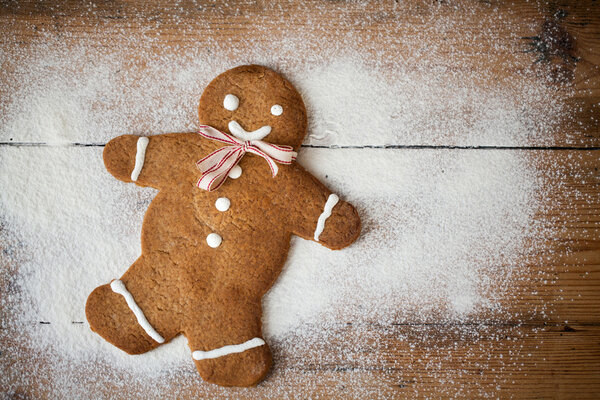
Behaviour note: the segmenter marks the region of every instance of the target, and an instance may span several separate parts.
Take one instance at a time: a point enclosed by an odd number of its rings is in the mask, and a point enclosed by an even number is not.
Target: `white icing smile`
[[[229,122],[228,127],[231,133],[237,138],[245,141],[260,140],[267,136],[271,131],[271,126],[265,125],[260,128],[253,131],[249,132],[242,128],[240,124],[234,120]]]

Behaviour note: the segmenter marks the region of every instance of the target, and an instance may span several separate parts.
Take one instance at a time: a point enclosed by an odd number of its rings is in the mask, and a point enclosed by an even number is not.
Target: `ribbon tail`
[[[211,153],[207,156],[197,162],[196,165],[202,173],[207,173],[219,168],[223,163],[237,151],[239,150],[239,148],[227,147],[223,147]]]
[[[205,190],[209,192],[216,190],[224,183],[227,176],[225,173],[217,173],[215,177],[210,173],[205,175],[204,175],[198,180],[197,185],[200,188]]]
[[[278,171],[278,167],[273,159],[267,154],[257,147],[255,146],[251,146],[247,151],[255,154],[258,155],[266,160],[271,170],[273,178],[277,175]]]
[[[223,149],[225,154],[218,155],[215,160],[210,159],[205,161],[201,160],[200,162],[199,168],[202,167],[201,171],[205,174],[215,171],[229,170],[238,163],[245,153],[245,151],[240,147],[226,147],[221,149]]]
[[[271,160],[267,160],[269,164],[270,168],[271,166],[272,177],[275,178],[278,172],[278,167],[276,163]]]
[[[232,168],[236,166],[245,153],[239,149],[237,149],[229,153],[221,160],[217,166],[214,166],[202,174],[201,178],[197,181],[197,186],[202,189],[209,191],[217,190],[225,181]]]

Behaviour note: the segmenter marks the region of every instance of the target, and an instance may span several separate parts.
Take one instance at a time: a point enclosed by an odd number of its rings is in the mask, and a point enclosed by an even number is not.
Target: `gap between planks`
[[[434,322],[412,323],[391,323],[387,325],[372,322],[360,323],[347,322],[339,324],[339,328],[344,327],[369,326],[377,328],[396,327],[462,327],[549,327],[563,327],[565,332],[577,331],[570,324],[562,322],[542,321],[534,322],[528,321],[502,322],[493,320],[485,322]],[[577,322],[573,325],[584,327],[600,327],[600,322]],[[41,325],[51,325],[52,321],[35,321]],[[86,321],[71,321],[72,324],[84,324]]]
[[[480,145],[469,146],[467,145],[320,145],[302,144],[301,148],[332,149],[420,149],[433,150],[437,149],[456,150],[522,150],[545,151],[559,151],[563,150],[572,151],[596,151],[600,150],[600,146],[524,146]],[[44,142],[11,142],[1,141],[0,146],[29,147],[104,147],[106,143],[84,143],[78,142],[55,144]]]

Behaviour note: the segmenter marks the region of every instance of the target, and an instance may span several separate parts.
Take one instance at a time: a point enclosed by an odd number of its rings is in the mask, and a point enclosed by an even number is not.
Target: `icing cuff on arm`
[[[146,137],[140,137],[137,142],[137,146],[135,164],[134,168],[131,174],[131,180],[135,182],[138,178],[144,165],[146,148],[150,140]]]
[[[327,200],[323,211],[319,217],[317,222],[317,226],[315,230],[314,237],[314,241],[319,241],[319,238],[325,227],[325,222],[331,215],[332,210],[339,201],[339,197],[334,194],[330,194]]]

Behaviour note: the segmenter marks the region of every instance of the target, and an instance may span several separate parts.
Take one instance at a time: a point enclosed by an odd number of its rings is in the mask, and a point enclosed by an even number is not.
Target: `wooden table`
[[[386,146],[366,141],[344,145],[355,148],[375,145],[385,151],[500,151],[523,152],[541,165],[561,169],[560,177],[548,177],[548,182],[560,180],[545,209],[535,218],[545,224],[558,224],[565,227],[553,237],[533,238],[546,242],[545,251],[528,267],[531,275],[526,285],[514,287],[507,307],[509,318],[491,321],[483,314],[461,324],[432,319],[368,326],[377,343],[364,350],[380,352],[385,362],[357,363],[343,358],[340,348],[316,345],[311,351],[325,353],[321,364],[308,354],[305,360],[277,359],[278,376],[292,382],[314,382],[309,390],[293,386],[278,390],[278,397],[289,397],[348,398],[364,393],[366,397],[432,398],[496,396],[500,398],[600,398],[600,5],[596,1],[554,2],[538,5],[517,1],[509,3],[493,1],[468,2],[422,1],[407,4],[397,1],[362,3],[337,1],[277,3],[259,0],[220,6],[208,1],[183,2],[175,7],[165,0],[149,4],[139,1],[100,2],[95,5],[77,2],[3,2],[0,6],[1,45],[6,54],[26,54],[27,47],[45,35],[68,44],[83,40],[97,41],[97,47],[127,46],[127,36],[145,32],[154,38],[152,46],[159,55],[165,45],[185,47],[214,45],[214,40],[225,41],[236,51],[242,51],[256,28],[248,21],[255,21],[264,28],[258,40],[268,41],[283,33],[317,24],[327,40],[343,42],[345,35],[364,36],[374,57],[385,63],[386,58],[399,53],[416,57],[419,49],[405,43],[437,44],[435,51],[450,58],[459,51],[464,59],[464,73],[475,67],[488,72],[491,85],[502,84],[504,78],[520,74],[545,81],[570,111],[570,117],[548,137],[534,137],[526,144],[469,143],[453,138],[434,137],[429,141],[399,142]],[[196,383],[177,388],[178,397],[262,397],[270,379],[255,391],[232,389],[228,391]],[[15,382],[16,392],[25,398],[43,396],[43,382]],[[423,37],[437,18],[452,18],[457,24],[439,37]],[[340,344],[359,329],[350,321],[342,321],[339,328]],[[392,30],[407,40],[392,46],[377,37]],[[0,143],[0,147],[45,145],[14,137]],[[8,81],[19,72],[7,67],[0,73],[5,84],[17,88],[24,82]],[[121,389],[107,377],[103,396]],[[501,39],[503,46],[490,47],[489,32]],[[351,375],[353,384],[362,386],[361,393],[343,384]],[[422,336],[417,348],[406,347]],[[465,335],[465,326],[471,326],[472,335]],[[581,192],[587,196],[585,201],[578,200]],[[293,72],[293,62],[284,68]],[[318,43],[307,44],[318,51]]]

